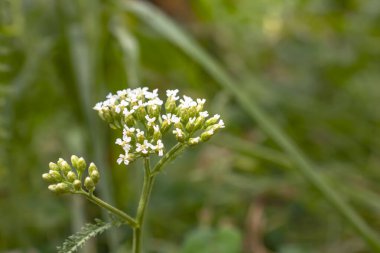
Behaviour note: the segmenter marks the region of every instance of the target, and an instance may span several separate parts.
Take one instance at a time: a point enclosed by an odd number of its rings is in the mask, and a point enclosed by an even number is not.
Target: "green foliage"
[[[88,223],[83,226],[80,231],[68,237],[60,247],[57,247],[59,253],[72,253],[77,251],[89,240],[101,234],[107,230],[113,227],[121,225],[119,223],[111,222],[105,222],[99,219],[95,219],[95,223]]]
[[[241,248],[242,241],[240,232],[232,227],[226,226],[222,226],[216,229],[212,229],[207,227],[200,227],[189,234],[185,239],[184,244],[180,252],[183,253],[208,253],[212,252],[225,253],[240,253],[242,249]]]

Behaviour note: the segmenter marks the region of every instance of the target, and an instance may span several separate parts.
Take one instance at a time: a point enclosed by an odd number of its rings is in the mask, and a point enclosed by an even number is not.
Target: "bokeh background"
[[[261,0],[175,0],[130,1],[126,0],[0,0],[0,252],[55,252],[55,247],[85,223],[107,215],[90,203],[72,196],[54,196],[41,179],[49,162],[75,154],[96,162],[101,168],[102,182],[96,194],[133,215],[141,185],[141,168],[138,163],[127,168],[117,165],[115,161],[120,151],[113,143],[118,134],[110,130],[91,107],[111,92],[129,87],[147,86],[161,89],[180,89],[182,94],[207,98],[209,112],[222,114],[227,126],[214,140],[190,150],[169,166],[157,180],[148,212],[145,244],[146,252],[167,253],[227,253],[380,252],[368,244],[368,235],[380,233],[380,4],[377,0],[291,0],[287,1]],[[91,241],[82,252],[128,252],[131,242],[131,230],[126,227],[116,229]],[[353,209],[367,234],[354,229],[352,222],[343,212]],[[327,185],[338,199],[350,205],[339,208],[322,186]],[[283,136],[299,147],[293,155],[281,142]],[[297,155],[308,160],[311,166],[299,166]]]

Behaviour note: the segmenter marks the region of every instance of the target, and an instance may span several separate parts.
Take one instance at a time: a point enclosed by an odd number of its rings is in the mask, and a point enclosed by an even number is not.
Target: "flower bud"
[[[84,186],[85,186],[87,190],[91,192],[94,191],[95,187],[94,181],[89,177],[86,177],[84,182]]]
[[[67,177],[68,181],[72,183],[73,182],[77,179],[77,175],[72,171],[70,171],[67,173]]]
[[[79,160],[78,156],[74,155],[72,155],[71,158],[71,162],[74,168],[77,169],[78,167],[78,160]]]
[[[74,179],[73,185],[75,190],[79,191],[81,188],[82,184],[80,180],[76,179],[75,181]]]
[[[147,108],[149,116],[152,117],[158,117],[160,113],[160,108],[162,108],[156,105],[149,105]]]
[[[42,174],[42,176],[43,180],[49,183],[52,183],[56,181],[52,176],[52,175],[48,173],[46,173]]]
[[[191,132],[195,130],[194,128],[195,126],[194,122],[195,123],[196,118],[192,117],[194,118],[189,118],[189,120],[187,124],[186,125],[186,130],[189,132]]]
[[[80,157],[78,160],[78,165],[77,170],[81,172],[85,171],[86,167],[86,163],[83,157]]]
[[[199,117],[195,120],[194,127],[194,131],[199,130],[202,126],[205,120],[205,118],[200,116],[201,117]]]
[[[209,126],[213,125],[218,122],[218,121],[220,117],[220,115],[219,114],[215,114],[214,116],[209,119],[205,122],[205,128],[209,127]]]
[[[53,185],[49,185],[48,188],[49,190],[56,193],[57,191],[57,185],[55,184],[51,184]]]
[[[93,171],[98,171],[97,166],[92,162],[91,162],[88,169],[90,175]]]
[[[65,174],[67,174],[70,170],[71,172],[71,168],[70,165],[65,161],[66,160],[60,159],[58,163],[58,165],[61,171]]]
[[[50,162],[49,165],[49,169],[51,170],[58,171],[59,169],[58,165],[56,163]]]
[[[210,130],[203,132],[200,137],[202,139],[200,140],[204,142],[210,139],[214,134],[214,132],[211,128]]]
[[[56,192],[59,193],[66,193],[70,192],[70,188],[69,185],[68,185],[65,183],[58,183],[56,186]]]
[[[50,174],[52,178],[57,182],[58,182],[62,181],[62,177],[60,173],[58,171],[50,170],[49,172],[49,176]]]
[[[98,180],[99,182],[100,176],[100,175],[98,171],[96,170],[92,171],[90,174],[90,178],[93,180],[94,184],[97,184]]]
[[[165,105],[165,109],[167,113],[172,113],[174,112],[176,108],[176,104],[175,100],[171,97],[169,97],[166,102]]]

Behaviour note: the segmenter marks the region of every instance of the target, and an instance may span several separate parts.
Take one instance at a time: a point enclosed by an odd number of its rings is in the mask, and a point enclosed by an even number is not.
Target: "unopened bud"
[[[70,166],[66,161],[62,159],[62,161],[61,159],[58,163],[58,165],[61,171],[65,174],[67,174],[70,170],[71,172],[71,168]]]
[[[78,165],[77,170],[81,172],[85,171],[86,167],[86,163],[83,157],[80,157],[78,160]]]
[[[206,128],[212,125],[213,125],[218,122],[218,121],[220,117],[220,115],[219,114],[215,114],[214,116],[209,119],[205,122],[205,126]]]
[[[42,174],[42,176],[43,180],[49,183],[51,183],[55,182],[55,180],[49,173],[46,173]]]
[[[166,102],[165,105],[165,109],[167,113],[172,113],[174,112],[176,108],[176,104],[175,100],[170,97],[169,97]]]
[[[51,170],[58,171],[59,169],[58,165],[56,163],[50,162],[49,165],[49,169]]]
[[[56,186],[56,192],[59,193],[68,193],[70,190],[69,184],[68,186],[66,183],[58,183]]]
[[[60,173],[58,171],[50,170],[49,172],[49,176],[50,174],[52,178],[57,182],[58,182],[62,181],[62,177]]]
[[[77,175],[72,171],[69,171],[67,175],[67,177],[68,181],[72,183],[73,182],[77,179]]]
[[[100,176],[100,175],[98,171],[96,170],[92,171],[90,174],[90,178],[93,180],[94,184],[97,184],[98,180],[99,182]]]
[[[95,186],[94,182],[90,177],[86,177],[84,183],[84,185],[88,191],[92,192],[95,188]]]
[[[76,179],[75,181],[74,179],[73,185],[75,190],[79,191],[81,188],[82,184],[80,180]]]
[[[49,190],[56,193],[57,191],[57,185],[55,184],[51,184],[53,185],[49,185],[48,188]]]
[[[203,132],[200,137],[203,142],[207,141],[208,140],[214,135],[214,132],[211,128],[210,130]]]
[[[79,160],[78,156],[74,155],[72,155],[71,158],[71,162],[74,168],[77,169],[78,167],[78,160]]]
[[[93,171],[98,171],[97,166],[92,162],[91,162],[88,169],[90,175]]]

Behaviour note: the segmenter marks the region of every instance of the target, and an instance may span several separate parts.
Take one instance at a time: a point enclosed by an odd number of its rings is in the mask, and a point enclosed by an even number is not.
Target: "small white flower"
[[[137,138],[142,137],[144,137],[144,131],[139,130],[141,129],[136,129],[136,136]]]
[[[197,103],[190,97],[184,95],[183,97],[184,98],[180,100],[180,105],[178,105],[182,108],[189,108],[197,105]]]
[[[199,115],[204,118],[207,118],[209,115],[210,114],[206,111],[202,111],[204,112],[200,112]]]
[[[196,100],[198,105],[204,105],[206,101],[206,99],[203,99],[197,98],[197,100]]]
[[[145,117],[145,118],[147,121],[147,125],[149,126],[153,125],[156,119],[156,117],[154,117],[150,118],[147,114]]]
[[[128,154],[124,155],[125,154],[120,154],[118,160],[117,158],[117,163],[120,164],[121,164],[123,161],[125,165],[127,165],[131,162],[128,160]]]
[[[169,97],[174,100],[175,100],[175,101],[179,99],[179,98],[180,97],[176,96],[179,91],[180,90],[176,89],[174,90],[167,90],[166,93],[167,97],[169,98]]]
[[[220,128],[225,128],[224,121],[222,120],[218,120],[220,121],[216,124],[214,125],[217,126],[218,130]]]
[[[130,110],[129,111],[126,107],[123,111],[123,115],[126,117],[127,117],[133,114],[135,111],[134,109]]]
[[[153,126],[154,132],[160,132],[160,130],[159,125],[155,125]]]
[[[161,156],[163,156],[163,152],[164,146],[161,140],[159,140],[158,139],[157,144],[155,147],[156,151],[158,151],[158,155]]]
[[[95,110],[99,111],[103,109],[103,102],[100,102],[96,103],[96,105],[92,108]]]
[[[137,143],[136,146],[136,152],[143,153],[141,154],[146,154],[150,151],[148,150],[151,146],[151,144],[146,140],[145,139],[143,144]]]
[[[178,137],[183,137],[183,131],[179,128],[175,128],[177,129],[173,130],[173,134],[174,134]]]
[[[156,90],[153,90],[153,92],[146,91],[145,94],[144,93],[146,99],[154,99],[158,97],[158,89],[154,89]]]

